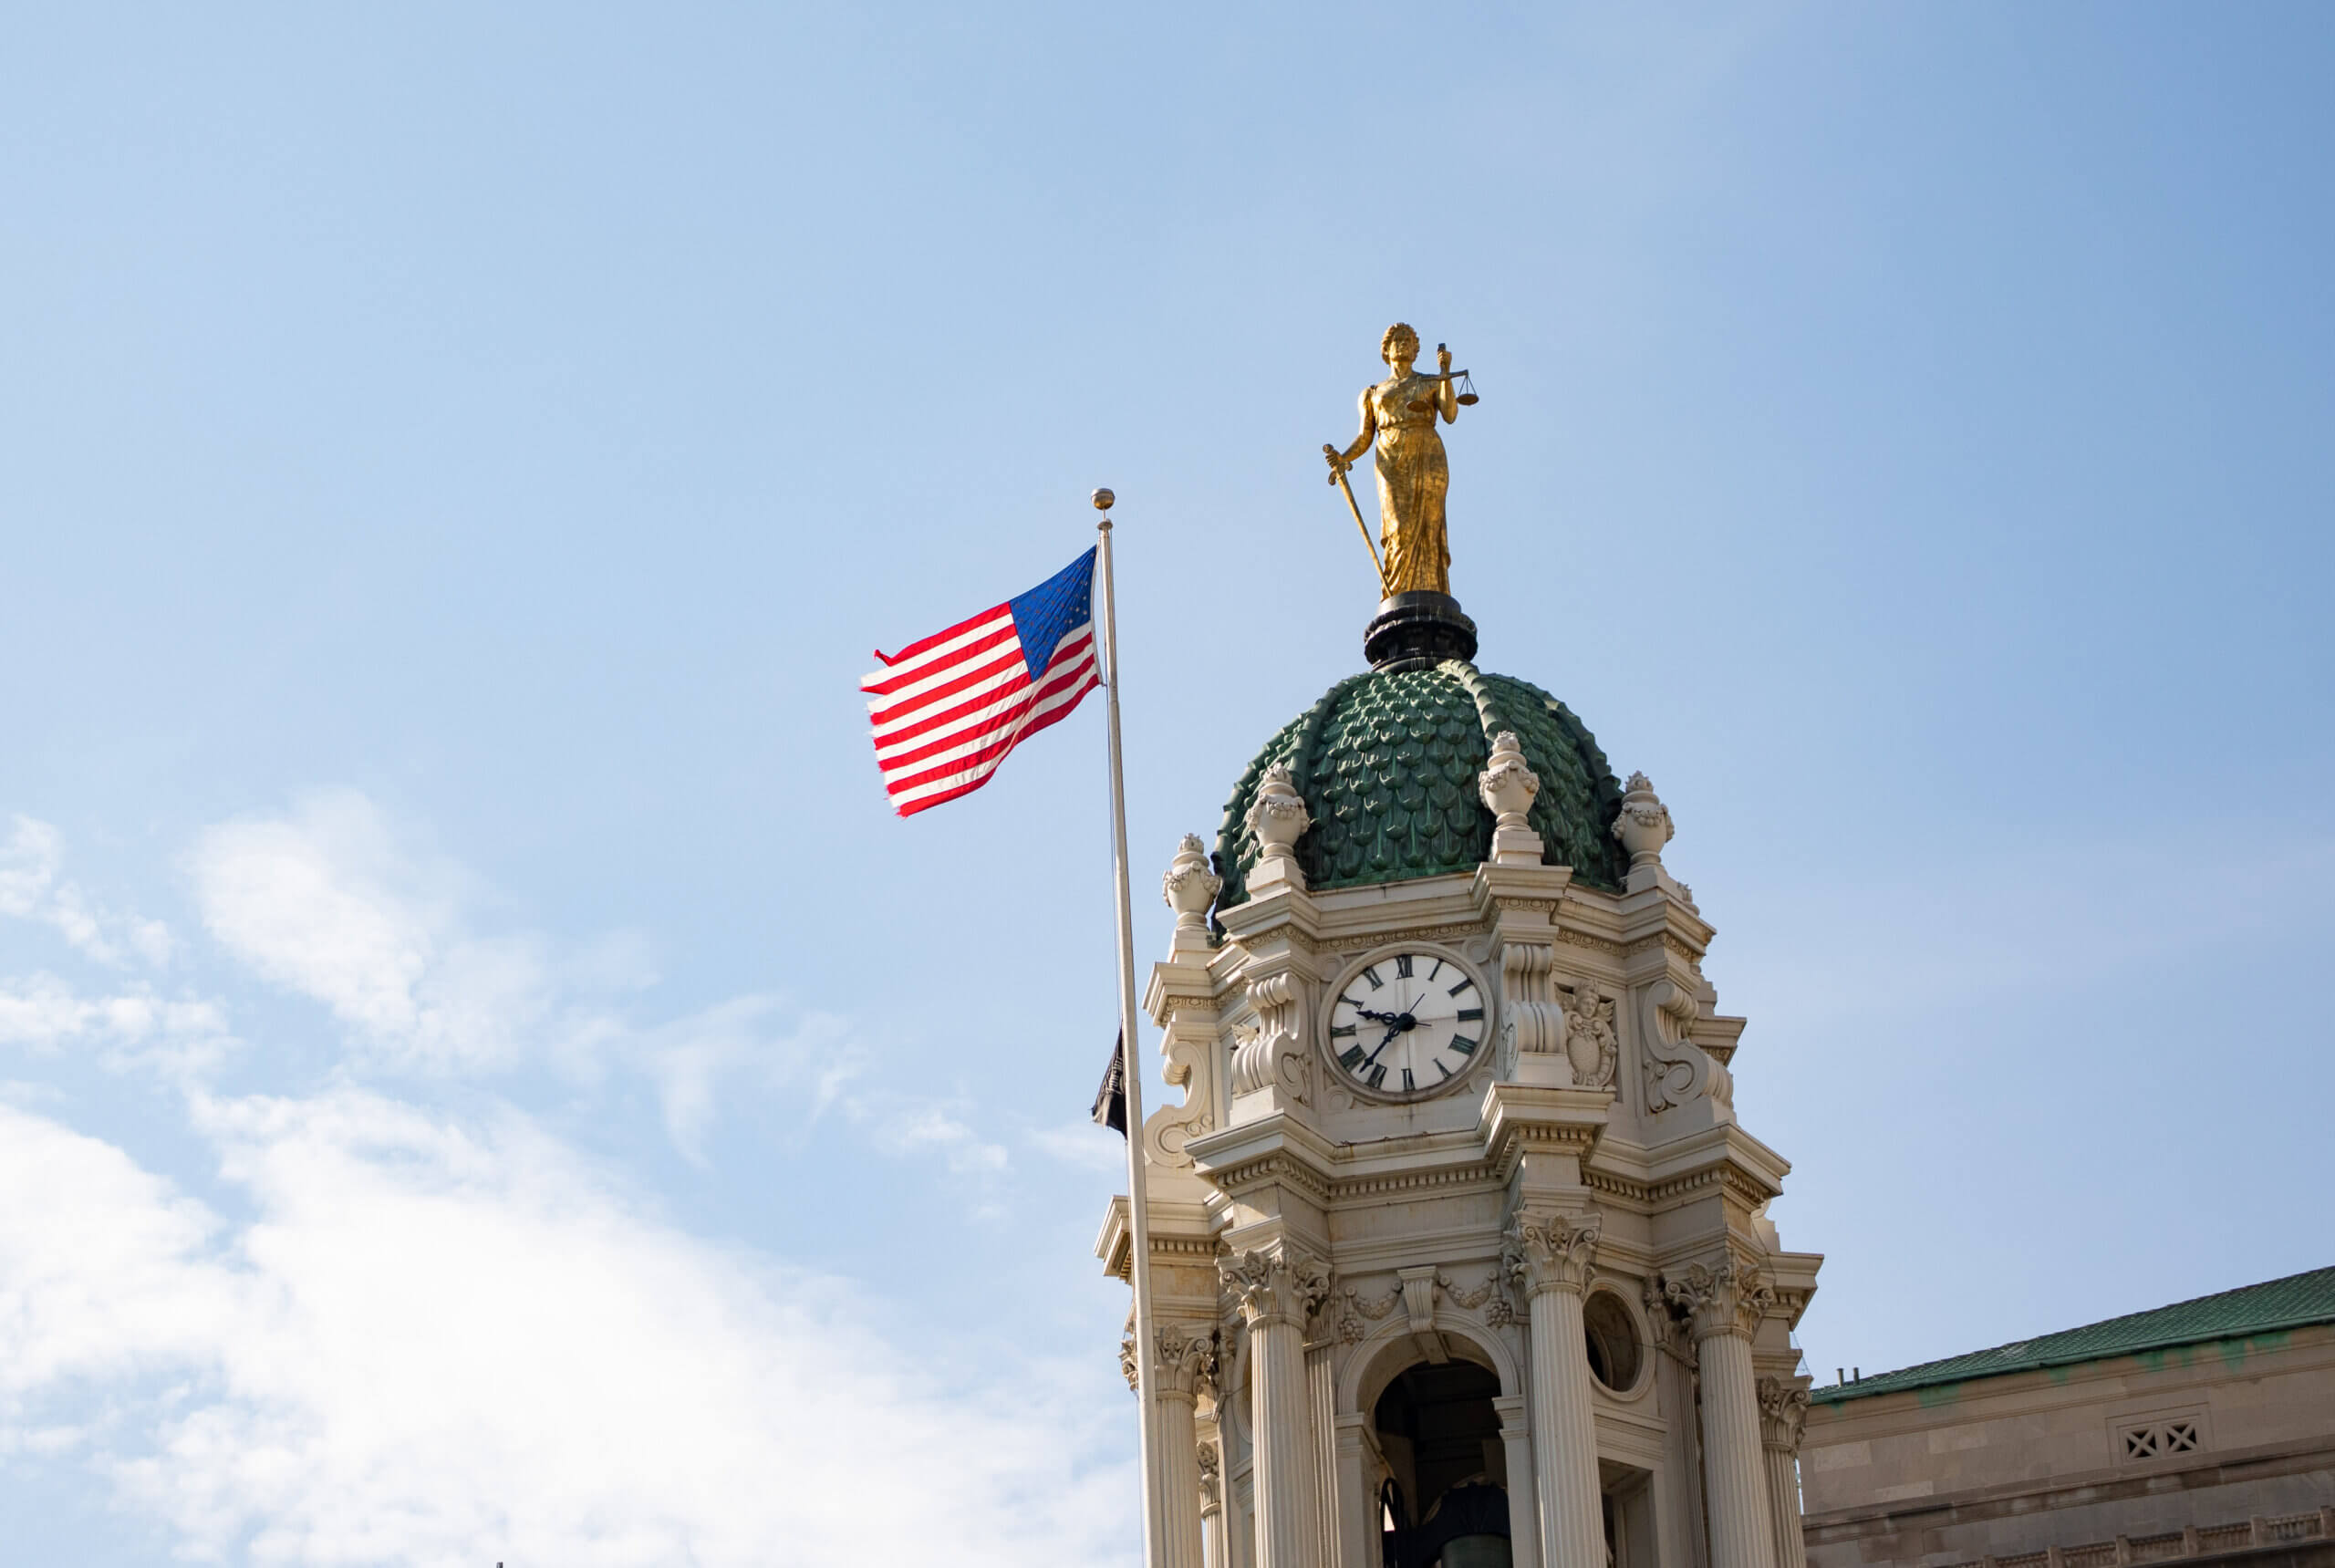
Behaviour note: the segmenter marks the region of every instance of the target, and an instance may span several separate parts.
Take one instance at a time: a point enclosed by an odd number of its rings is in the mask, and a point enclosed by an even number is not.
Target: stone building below
[[[1812,1389],[1800,1458],[1809,1568],[2099,1568],[2183,1559],[2254,1568],[2329,1568],[2335,1563],[2335,1268],[2327,1268],[1895,1372]]]

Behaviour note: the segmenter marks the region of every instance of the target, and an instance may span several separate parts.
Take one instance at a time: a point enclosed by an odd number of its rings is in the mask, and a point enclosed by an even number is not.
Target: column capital
[[[1219,1262],[1219,1274],[1225,1287],[1232,1293],[1247,1324],[1252,1328],[1270,1323],[1288,1323],[1302,1329],[1311,1314],[1329,1294],[1330,1271],[1316,1258],[1288,1242],[1276,1242],[1265,1247],[1240,1251]]]
[[[1757,1269],[1729,1255],[1714,1267],[1694,1262],[1675,1272],[1665,1271],[1662,1286],[1666,1301],[1692,1315],[1694,1336],[1698,1342],[1728,1334],[1749,1340],[1774,1303],[1775,1294]]]
[[[1212,1386],[1217,1368],[1218,1351],[1215,1329],[1206,1326],[1168,1324],[1155,1330],[1155,1395],[1191,1398],[1205,1386]]]
[[[1506,1275],[1523,1287],[1527,1299],[1549,1290],[1564,1290],[1578,1294],[1585,1291],[1602,1231],[1602,1216],[1593,1211],[1579,1214],[1564,1212],[1539,1212],[1520,1210],[1505,1231],[1501,1267]]]
[[[1219,1471],[1219,1449],[1214,1440],[1201,1440],[1198,1446],[1197,1457],[1201,1496],[1201,1511],[1204,1517],[1218,1514],[1221,1506],[1221,1491]]]
[[[1760,1410],[1763,1442],[1766,1449],[1791,1455],[1798,1453],[1811,1399],[1808,1378],[1763,1376],[1757,1381],[1757,1395]]]

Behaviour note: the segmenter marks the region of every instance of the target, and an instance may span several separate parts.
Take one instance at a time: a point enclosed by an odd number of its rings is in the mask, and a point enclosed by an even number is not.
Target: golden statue
[[[1475,402],[1474,395],[1457,390],[1467,372],[1452,373],[1450,351],[1438,344],[1437,375],[1415,372],[1421,344],[1412,327],[1397,322],[1382,336],[1382,355],[1393,373],[1359,395],[1360,433],[1345,450],[1323,445],[1333,481],[1344,486],[1359,525],[1363,520],[1344,475],[1374,441],[1381,511],[1381,589],[1384,596],[1421,590],[1449,594],[1446,500],[1449,480],[1446,450],[1436,427],[1437,417],[1452,423],[1461,404]]]

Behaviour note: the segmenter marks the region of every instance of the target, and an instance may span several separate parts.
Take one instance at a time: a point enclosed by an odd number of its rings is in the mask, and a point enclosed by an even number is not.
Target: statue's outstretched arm
[[[1452,357],[1448,348],[1438,346],[1437,358],[1438,369],[1445,378],[1439,381],[1436,399],[1437,410],[1446,424],[1456,422],[1458,409],[1456,381],[1449,377]]]

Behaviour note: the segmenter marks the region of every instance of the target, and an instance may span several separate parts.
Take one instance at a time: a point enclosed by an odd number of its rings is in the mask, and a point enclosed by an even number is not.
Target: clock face
[[[1472,972],[1451,957],[1431,950],[1400,950],[1375,957],[1349,976],[1330,1008],[1328,1043],[1333,1059],[1356,1085],[1379,1095],[1402,1097],[1431,1094],[1461,1078],[1478,1059],[1487,1037],[1486,999]]]

